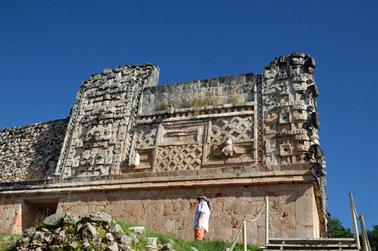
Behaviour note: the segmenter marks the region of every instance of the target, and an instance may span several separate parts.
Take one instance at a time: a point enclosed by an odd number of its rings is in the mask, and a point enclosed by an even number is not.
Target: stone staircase
[[[351,238],[339,238],[311,239],[289,238],[270,238],[269,242],[263,250],[265,251],[274,250],[299,251],[297,250],[320,251],[332,251],[337,250],[342,251],[340,250],[358,251],[357,245],[355,239]]]

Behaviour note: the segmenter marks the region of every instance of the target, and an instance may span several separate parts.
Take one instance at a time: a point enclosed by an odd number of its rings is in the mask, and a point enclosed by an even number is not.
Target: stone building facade
[[[115,217],[134,224],[141,224],[153,230],[174,233],[187,239],[192,239],[192,220],[197,197],[203,195],[210,199],[212,211],[209,239],[234,240],[244,216],[252,218],[258,215],[264,204],[264,198],[267,194],[270,199],[270,237],[301,237],[312,238],[324,236],[326,232],[326,217],[325,168],[322,150],[319,145],[318,131],[320,126],[316,100],[318,93],[313,74],[315,63],[311,57],[302,53],[293,53],[287,56],[278,57],[259,74],[248,73],[236,76],[224,77],[167,85],[158,85],[159,68],[151,65],[120,66],[114,69],[105,69],[102,73],[94,74],[81,86],[69,118],[23,127],[0,130],[0,221],[0,232],[19,232],[33,224],[37,218],[47,212],[64,211],[82,214],[92,211],[107,211]],[[248,226],[249,240],[255,243],[264,243],[264,214]]]

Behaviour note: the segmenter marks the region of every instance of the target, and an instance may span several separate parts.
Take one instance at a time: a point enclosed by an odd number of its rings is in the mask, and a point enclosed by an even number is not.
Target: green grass
[[[0,234],[0,251],[14,250],[15,249],[16,241],[20,239],[20,235],[15,234],[1,233]]]
[[[169,243],[171,239],[174,243],[173,248],[178,251],[191,251],[191,247],[194,247],[201,251],[222,251],[227,248],[231,247],[232,244],[221,241],[185,241],[174,235],[165,233],[159,233],[153,232],[146,230],[144,233],[137,236],[140,241],[141,242],[131,247],[137,251],[145,250],[144,248],[146,244],[145,238],[150,237],[157,237],[160,243],[164,244]],[[130,234],[129,228],[131,225],[123,222],[117,221],[124,231],[126,235]],[[248,245],[248,251],[260,251],[261,249],[257,247],[252,245]],[[241,244],[236,244],[234,251],[242,251],[243,249]]]

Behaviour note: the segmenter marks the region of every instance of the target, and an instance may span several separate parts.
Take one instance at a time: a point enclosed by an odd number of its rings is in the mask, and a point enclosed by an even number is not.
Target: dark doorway
[[[55,213],[57,208],[58,200],[24,200],[22,207],[22,227],[23,231],[28,228],[31,227],[35,226],[40,223],[43,222],[44,218]]]

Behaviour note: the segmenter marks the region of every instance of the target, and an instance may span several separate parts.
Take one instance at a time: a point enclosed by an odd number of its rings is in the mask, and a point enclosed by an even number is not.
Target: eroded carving
[[[90,176],[115,174],[119,173],[121,162],[129,156],[131,142],[133,137],[129,132],[135,127],[134,123],[138,107],[141,94],[144,87],[149,85],[157,79],[153,78],[158,74],[158,69],[150,65],[143,65],[141,66],[125,66],[115,70],[107,69],[101,74],[94,75],[84,83],[79,92],[69,125],[61,156],[57,167],[55,173],[63,178],[75,176]],[[152,144],[154,138],[153,131],[150,131],[145,134],[139,135],[139,141],[140,147],[145,147]],[[137,162],[134,155],[134,164]]]
[[[223,155],[227,157],[229,156],[232,157],[234,155],[235,151],[235,147],[233,146],[232,139],[230,138],[228,138],[225,143],[225,145],[222,150]]]
[[[262,98],[265,102],[262,108],[262,115],[264,123],[265,141],[264,155],[267,167],[297,164],[302,164],[307,161],[306,156],[311,144],[311,138],[318,136],[319,120],[318,114],[315,110],[318,91],[312,74],[315,63],[312,58],[302,53],[294,53],[289,56],[279,57],[268,66],[263,73]]]
[[[236,116],[234,117],[227,117],[216,119],[212,121],[210,140],[211,143],[222,143],[229,139],[230,139],[234,142],[250,141],[253,137],[253,118],[249,116],[243,117]]]
[[[202,161],[202,147],[198,145],[178,145],[176,146],[170,146],[158,147],[157,152],[157,156],[156,171],[165,171],[186,170],[195,170],[200,169]]]

